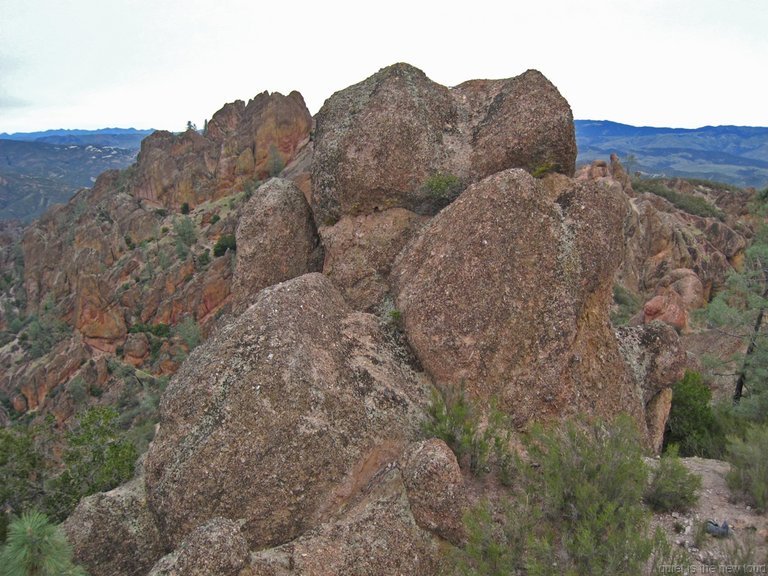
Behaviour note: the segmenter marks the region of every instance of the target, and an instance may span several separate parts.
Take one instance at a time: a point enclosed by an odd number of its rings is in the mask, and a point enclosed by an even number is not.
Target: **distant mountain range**
[[[578,163],[588,163],[596,159],[607,159],[612,152],[618,155],[630,172],[639,172],[644,175],[666,177],[674,176],[705,179],[723,182],[743,187],[765,188],[768,184],[768,127],[708,126],[696,129],[685,129],[638,127],[608,121],[576,120],[575,124],[578,150]]]
[[[147,130],[110,128],[97,130],[50,130],[42,132],[8,134],[0,133],[0,220],[18,219],[27,222],[39,216],[52,204],[65,203],[78,189],[91,186],[98,175],[107,170],[125,168],[134,162],[142,139],[153,131]]]

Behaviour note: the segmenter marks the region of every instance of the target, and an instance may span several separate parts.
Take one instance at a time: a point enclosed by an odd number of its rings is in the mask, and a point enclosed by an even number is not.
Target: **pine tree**
[[[72,563],[72,549],[60,528],[50,523],[46,515],[33,511],[25,513],[10,525],[5,546],[0,554],[0,575],[5,576],[86,576],[86,572]]]

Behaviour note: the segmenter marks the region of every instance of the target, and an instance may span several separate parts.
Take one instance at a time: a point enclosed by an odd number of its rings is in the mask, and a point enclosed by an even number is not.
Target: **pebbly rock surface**
[[[636,387],[642,394],[641,399],[645,409],[646,423],[650,445],[657,453],[662,448],[664,431],[671,404],[671,386],[683,377],[687,364],[687,359],[685,350],[674,328],[666,323],[657,320],[641,326],[621,327],[616,330],[616,336]]]
[[[573,175],[576,151],[572,114],[568,103],[542,74],[532,70],[508,80],[473,80],[450,89],[431,81],[422,71],[401,62],[385,68],[363,81],[332,95],[316,115],[315,149],[313,161],[313,208],[318,226],[331,226],[344,215],[366,214],[398,207],[422,213],[434,213],[439,206],[426,183],[437,173],[454,176],[465,185],[510,167],[522,167],[532,171],[555,171]]]
[[[232,282],[233,307],[240,311],[264,288],[318,269],[320,247],[317,233],[309,206],[301,190],[290,181],[275,178],[262,185],[244,207],[236,230],[236,264]]]
[[[248,546],[240,531],[239,523],[222,518],[214,518],[188,535],[177,550],[159,560],[153,567],[147,576],[236,576],[245,565],[249,554]]]
[[[457,546],[461,546],[465,539],[463,516],[469,507],[463,478],[455,455],[444,441],[434,438],[412,444],[404,454],[401,463],[403,479],[406,488],[411,511],[417,524],[423,529],[433,533]]]
[[[242,532],[252,549],[287,543],[334,513],[384,465],[397,459],[402,448],[415,437],[428,395],[427,387],[400,359],[400,354],[373,316],[351,311],[328,279],[321,274],[309,274],[263,290],[251,307],[193,352],[168,386],[161,404],[160,428],[147,454],[146,481],[149,504],[168,549],[174,549],[192,530],[218,516],[244,520]]]
[[[381,472],[339,518],[321,525],[296,540],[279,547],[254,553],[248,566],[241,572],[239,576],[345,576],[351,574],[370,576],[389,576],[395,574],[413,574],[424,575],[441,574],[437,542],[418,526],[411,511],[402,476],[395,466]]]

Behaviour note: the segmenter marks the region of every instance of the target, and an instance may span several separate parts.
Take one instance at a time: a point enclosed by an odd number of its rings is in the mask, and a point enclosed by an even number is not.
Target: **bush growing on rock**
[[[236,251],[236,239],[234,234],[226,234],[221,236],[214,246],[213,251],[214,256],[217,257],[224,255],[228,250]]]

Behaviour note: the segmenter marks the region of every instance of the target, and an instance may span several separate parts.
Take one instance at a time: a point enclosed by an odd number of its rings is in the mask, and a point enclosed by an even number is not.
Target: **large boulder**
[[[466,185],[509,167],[522,167],[532,171],[558,171],[569,175],[574,173],[576,150],[572,115],[569,105],[552,84],[535,70],[507,80],[474,80],[450,89],[433,82],[420,70],[402,62],[383,69],[367,79],[330,96],[316,117],[315,148],[313,163],[313,207],[318,226],[331,225],[344,215],[357,215],[398,207],[420,212],[435,211],[435,198],[426,182],[437,173],[452,175]]]
[[[411,511],[417,524],[423,529],[431,532],[456,545],[461,545],[465,538],[463,516],[468,507],[463,478],[456,456],[443,440],[433,438],[412,444],[402,458],[401,467],[404,483],[406,487]]]
[[[147,506],[143,475],[138,475],[134,480],[105,493],[98,493],[83,499],[63,524],[65,533],[74,550],[73,558],[76,563],[85,567],[91,576],[144,576],[164,552],[159,531]]]
[[[622,411],[629,413],[644,427],[644,403],[623,359],[608,317],[614,274],[622,259],[622,228],[629,204],[619,185],[603,182],[577,182],[560,175],[537,181],[523,170],[513,169],[496,174],[472,186],[428,224],[418,238],[400,256],[392,274],[398,309],[402,312],[406,335],[421,363],[440,386],[465,386],[470,394],[482,400],[499,399],[501,408],[520,426],[532,420],[578,412],[610,416]]]
[[[669,324],[659,321],[639,326],[618,328],[616,334],[622,354],[629,367],[632,378],[641,394],[641,399],[645,407],[648,436],[651,447],[658,452],[662,447],[664,431],[671,404],[671,386],[683,377],[687,363],[686,353],[675,330]]]
[[[160,428],[147,454],[147,491],[150,505],[169,549],[175,548],[192,530],[218,516],[245,520],[241,531],[252,549],[287,543],[335,512],[385,464],[396,460],[402,449],[416,435],[428,393],[422,381],[399,360],[399,352],[373,315],[352,312],[325,275],[309,274],[263,290],[248,309],[193,352],[170,383],[161,402]]]
[[[290,181],[274,178],[258,188],[243,210],[236,232],[237,258],[233,279],[232,292],[235,308],[242,308],[263,288],[307,273],[318,267],[319,241],[309,205],[300,189]]]

